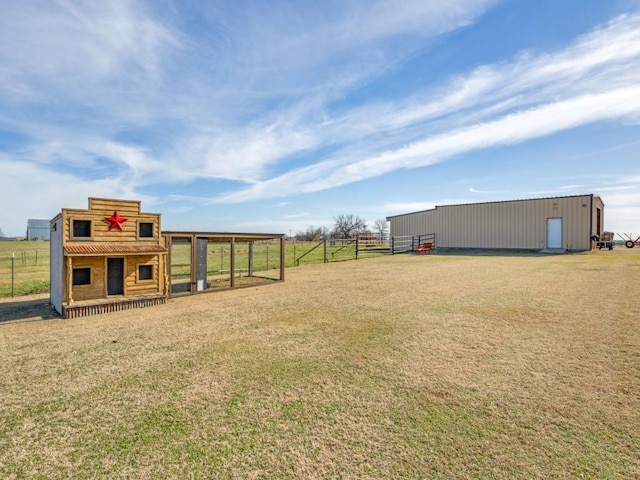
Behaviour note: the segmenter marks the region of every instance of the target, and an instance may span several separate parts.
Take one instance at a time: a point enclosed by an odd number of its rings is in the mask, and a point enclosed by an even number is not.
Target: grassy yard
[[[640,476],[640,252],[623,250],[559,256],[440,255],[379,257],[364,261],[309,265],[287,270],[287,281],[268,286],[171,299],[167,305],[73,320],[52,319],[44,299],[0,302],[0,478],[126,478],[145,479],[168,478],[370,478],[623,479]]]
[[[49,241],[0,241],[0,297],[11,297],[13,283],[13,294],[17,296],[45,292],[49,292],[50,245]]]

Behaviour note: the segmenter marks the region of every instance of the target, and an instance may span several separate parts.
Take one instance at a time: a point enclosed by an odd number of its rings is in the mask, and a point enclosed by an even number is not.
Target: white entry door
[[[547,218],[547,248],[562,248],[562,218]]]

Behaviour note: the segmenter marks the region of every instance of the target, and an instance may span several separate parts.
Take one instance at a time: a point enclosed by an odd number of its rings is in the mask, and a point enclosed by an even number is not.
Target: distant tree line
[[[304,231],[297,231],[294,237],[296,240],[303,241],[319,241],[327,239],[331,237],[329,230],[325,227],[318,227],[310,226]]]
[[[377,219],[371,229],[367,226],[366,221],[357,215],[349,214],[342,214],[334,218],[334,226],[332,231],[325,227],[320,227],[308,226],[306,230],[296,232],[294,238],[300,241],[319,241],[332,238],[341,239],[353,238],[359,235],[368,235],[375,236],[383,241],[387,239],[388,231],[388,225],[386,219]]]

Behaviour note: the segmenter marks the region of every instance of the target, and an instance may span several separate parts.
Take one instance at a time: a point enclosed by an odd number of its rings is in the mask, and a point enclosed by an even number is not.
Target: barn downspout
[[[286,251],[286,240],[284,236],[283,235],[280,239],[280,281],[284,281],[285,269],[285,265],[286,259],[285,255]],[[294,259],[295,257],[295,243],[294,245]]]
[[[590,194],[590,198],[589,217],[589,250],[593,250],[593,243],[591,240],[591,238],[593,234],[593,194]]]

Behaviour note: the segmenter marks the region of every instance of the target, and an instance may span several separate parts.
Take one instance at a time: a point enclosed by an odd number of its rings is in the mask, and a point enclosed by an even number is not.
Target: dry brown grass
[[[4,478],[625,478],[640,477],[640,254],[623,250],[564,256],[398,256],[288,269],[286,283],[170,300],[169,305],[73,320],[50,319],[42,300],[25,306],[0,302],[0,475]]]

